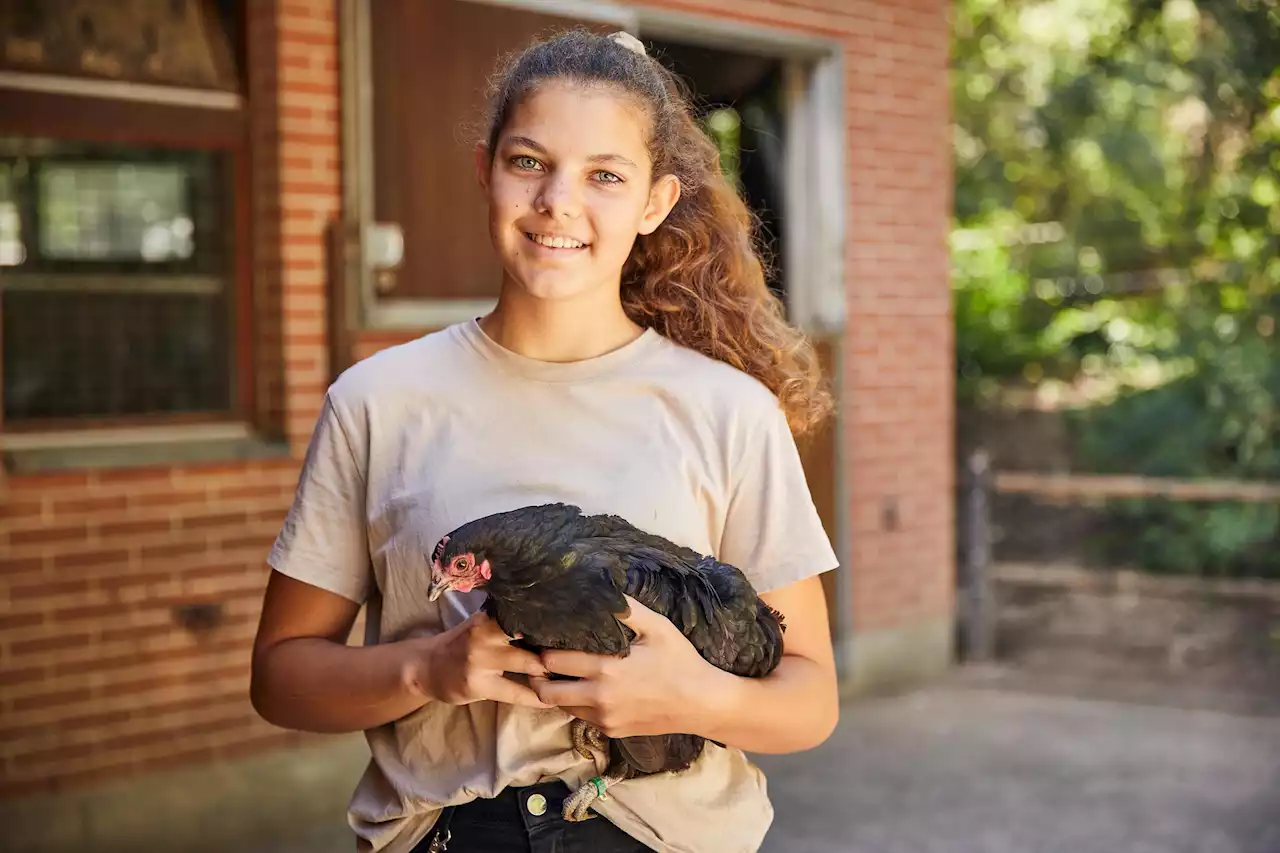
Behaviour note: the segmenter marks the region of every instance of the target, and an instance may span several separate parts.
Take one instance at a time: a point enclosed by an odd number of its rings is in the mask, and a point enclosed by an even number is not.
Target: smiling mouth
[[[588,247],[588,244],[566,237],[555,237],[537,234],[530,232],[524,232],[524,236],[531,241],[546,248],[562,250],[580,250]]]

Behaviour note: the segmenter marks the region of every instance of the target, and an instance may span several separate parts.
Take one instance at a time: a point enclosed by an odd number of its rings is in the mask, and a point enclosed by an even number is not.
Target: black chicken
[[[494,514],[465,524],[440,540],[432,555],[431,601],[449,589],[463,591],[484,587],[488,595],[482,607],[508,635],[522,635],[515,643],[531,650],[559,649],[625,656],[636,634],[616,618],[627,610],[624,592],[674,623],[705,660],[719,668],[743,677],[763,677],[778,667],[783,651],[783,616],[763,602],[739,569],[640,530],[621,518],[609,515],[584,515],[577,506],[550,503]],[[575,748],[583,756],[594,760],[591,747],[609,755],[604,774],[587,782],[564,803],[564,817],[570,820],[586,820],[590,805],[612,785],[637,776],[686,770],[702,753],[706,741],[698,735],[676,734],[609,739],[584,721],[574,720],[570,733]]]

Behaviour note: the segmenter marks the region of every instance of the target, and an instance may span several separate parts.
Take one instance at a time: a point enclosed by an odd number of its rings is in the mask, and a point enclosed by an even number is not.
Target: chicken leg
[[[589,809],[596,801],[607,799],[606,791],[612,786],[624,781],[632,775],[628,767],[620,767],[613,773],[607,773],[589,780],[576,791],[564,800],[562,814],[564,820],[572,822],[580,822],[596,817]]]
[[[609,751],[607,738],[599,729],[585,721],[576,718],[572,720],[570,730],[571,742],[576,752],[588,760],[596,761],[593,750],[603,753],[607,758]]]

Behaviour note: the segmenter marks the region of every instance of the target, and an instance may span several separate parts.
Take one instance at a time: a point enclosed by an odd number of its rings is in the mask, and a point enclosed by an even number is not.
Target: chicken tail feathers
[[[645,774],[652,774],[662,771],[666,762],[666,736],[656,735],[654,736],[636,736],[618,739],[613,742],[625,760],[627,764]]]
[[[705,745],[705,740],[699,736],[684,734],[637,736],[615,739],[611,741],[620,756],[627,765],[644,774],[653,774],[663,772],[680,772],[689,768],[701,754]]]

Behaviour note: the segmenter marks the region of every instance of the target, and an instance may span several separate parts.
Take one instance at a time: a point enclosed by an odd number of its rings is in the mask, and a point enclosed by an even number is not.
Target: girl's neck
[[[590,293],[572,299],[548,300],[533,297],[517,286],[504,285],[495,309],[479,321],[481,328],[490,339],[506,349],[535,360],[560,363],[580,361],[596,357],[618,349],[639,337],[644,330],[627,317],[616,294],[607,292],[600,296]]]

